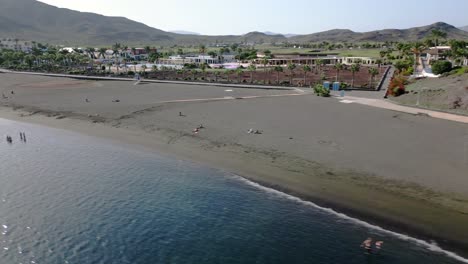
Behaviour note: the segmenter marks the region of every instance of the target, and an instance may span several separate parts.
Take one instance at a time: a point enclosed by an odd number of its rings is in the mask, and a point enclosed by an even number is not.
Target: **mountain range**
[[[463,27],[458,28],[464,31],[467,31],[468,33],[468,26],[465,26]]]
[[[433,29],[438,29],[447,33],[448,38],[468,39],[468,32],[462,30],[448,24],[441,22],[426,26],[407,29],[387,29],[361,33],[352,31],[348,29],[335,29],[323,32],[305,35],[297,35],[287,36],[270,32],[252,32],[242,35],[234,35],[212,36],[198,35],[193,32],[168,32],[148,26],[142,23],[122,17],[111,17],[92,13],[75,11],[69,9],[56,7],[34,0],[0,0],[0,38],[14,38],[66,45],[109,45],[116,42],[135,45],[153,44],[164,45],[193,45],[221,43],[225,44],[236,43],[253,43],[257,44],[268,43],[297,43],[331,41],[363,42],[388,41],[409,41],[420,40],[429,36]]]

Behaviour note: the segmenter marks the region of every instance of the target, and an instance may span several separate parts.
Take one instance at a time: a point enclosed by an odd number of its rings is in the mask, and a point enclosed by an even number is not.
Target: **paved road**
[[[448,120],[468,124],[468,116],[464,116],[447,113],[429,110],[423,109],[404,106],[396,104],[386,100],[380,99],[376,99],[348,96],[343,97],[337,97],[341,102],[346,103],[356,103],[375,107],[407,113],[418,115],[419,114],[427,115],[431,117],[436,118]]]

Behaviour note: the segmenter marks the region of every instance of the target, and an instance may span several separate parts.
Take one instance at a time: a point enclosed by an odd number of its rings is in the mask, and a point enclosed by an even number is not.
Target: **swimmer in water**
[[[367,251],[368,254],[372,253],[372,239],[373,238],[369,237],[364,241],[362,242],[360,246],[365,248],[364,249]]]
[[[380,250],[381,249],[384,242],[382,241],[377,241],[376,240],[375,245],[376,250]]]

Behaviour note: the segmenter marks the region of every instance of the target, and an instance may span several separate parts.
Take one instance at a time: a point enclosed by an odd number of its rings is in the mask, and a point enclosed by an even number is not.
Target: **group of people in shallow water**
[[[376,253],[382,249],[383,241],[376,241],[374,245],[375,245],[374,249],[372,246],[374,244],[372,243],[373,241],[371,237],[369,237],[361,243],[361,247],[363,247],[368,254]]]
[[[18,133],[20,134],[20,139],[22,142],[26,142],[26,134],[23,132]],[[7,135],[6,137],[6,141],[11,144],[12,142],[13,144],[13,138],[11,136]]]

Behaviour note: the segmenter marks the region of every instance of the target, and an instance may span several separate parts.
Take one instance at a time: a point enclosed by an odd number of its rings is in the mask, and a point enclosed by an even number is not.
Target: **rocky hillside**
[[[110,17],[92,13],[80,12],[63,8],[59,8],[34,0],[0,0],[0,37],[7,38],[14,38],[66,45],[108,45],[116,42],[128,44],[148,44],[157,45],[190,44],[194,45],[216,43],[251,43],[255,44],[272,43],[300,43],[326,41],[346,41],[350,42],[377,41],[393,41],[397,40],[408,41],[426,38],[434,28],[448,33],[448,38],[468,39],[468,33],[445,23],[438,23],[424,27],[412,28],[403,30],[391,29],[360,33],[345,29],[338,29],[307,35],[300,35],[289,38],[279,34],[252,32],[244,35],[208,36],[189,34],[178,34],[171,32],[166,32],[123,17]]]

